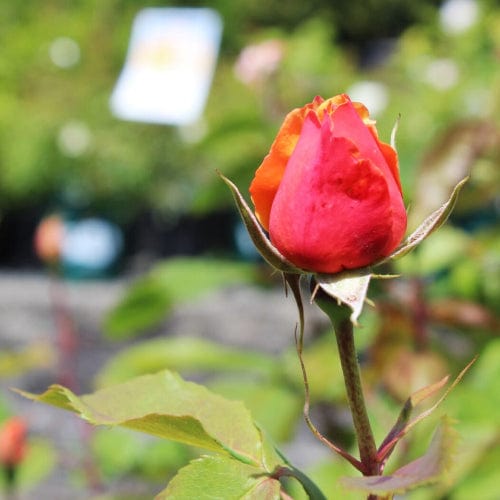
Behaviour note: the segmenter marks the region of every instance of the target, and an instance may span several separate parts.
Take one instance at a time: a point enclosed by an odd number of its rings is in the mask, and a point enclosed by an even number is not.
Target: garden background
[[[21,399],[9,386],[38,393],[54,382],[66,382],[80,393],[168,367],[228,397],[244,400],[254,416],[298,466],[305,468],[331,499],[340,494],[334,480],[350,471],[309,435],[301,419],[303,392],[293,336],[297,316],[291,298],[284,299],[281,282],[258,257],[243,234],[231,197],[215,170],[231,178],[244,193],[286,113],[320,95],[326,98],[344,92],[368,105],[382,139],[387,141],[398,118],[397,144],[410,229],[445,201],[458,179],[472,175],[448,224],[392,269],[404,278],[374,285],[369,294],[378,307],[364,311],[357,337],[375,432],[383,436],[408,394],[448,373],[455,374],[477,353],[479,360],[441,408],[457,421],[457,458],[445,483],[409,494],[407,498],[496,498],[500,432],[499,368],[500,230],[500,5],[494,0],[405,1],[361,0],[162,2],[119,0],[1,2],[0,7],[0,378],[0,422],[15,414],[26,418],[29,430],[28,453],[18,472],[19,498],[151,498],[171,475],[196,455],[195,450],[118,429],[91,429],[69,414]],[[141,7],[209,7],[218,12],[224,25],[219,55],[203,117],[193,123],[177,127],[120,120],[110,111],[110,97],[125,61],[133,20]],[[306,354],[311,380],[313,416],[323,432],[348,448],[354,445],[336,353],[324,346],[331,341],[325,317],[311,307],[307,309]],[[48,266],[36,253],[33,240],[41,219],[55,213],[69,225],[93,218],[111,224],[117,257],[100,269],[67,261]],[[431,427],[424,424],[393,459],[395,465],[423,451]]]

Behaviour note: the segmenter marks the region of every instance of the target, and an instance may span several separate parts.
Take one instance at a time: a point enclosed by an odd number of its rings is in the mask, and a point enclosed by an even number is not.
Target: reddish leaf
[[[370,476],[355,478],[341,478],[341,484],[349,490],[357,490],[376,495],[390,495],[404,492],[415,487],[438,481],[448,469],[455,449],[456,435],[447,418],[443,417],[441,424],[437,429],[426,453],[421,457],[400,468],[390,475],[384,476]]]
[[[378,453],[378,457],[381,462],[386,461],[388,457],[393,450],[398,441],[412,428],[419,422],[431,414],[444,400],[450,392],[458,383],[475,361],[475,357],[460,373],[451,385],[434,405],[410,421],[409,419],[412,411],[418,404],[434,394],[446,384],[448,377],[443,378],[441,381],[426,387],[414,393],[406,402],[399,416],[397,421],[379,448]]]

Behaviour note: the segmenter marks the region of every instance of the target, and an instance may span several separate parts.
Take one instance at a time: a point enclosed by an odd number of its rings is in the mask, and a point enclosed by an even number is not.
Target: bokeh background
[[[12,386],[40,393],[52,382],[64,382],[80,393],[163,368],[171,368],[229,397],[242,399],[296,464],[307,469],[331,498],[350,495],[337,489],[335,478],[352,473],[311,438],[300,421],[303,392],[292,340],[296,316],[291,299],[283,296],[280,280],[261,262],[243,232],[229,193],[215,172],[219,169],[245,192],[254,172],[264,157],[285,114],[321,94],[324,98],[344,92],[368,105],[382,138],[388,142],[395,122],[402,181],[412,229],[444,202],[459,179],[471,175],[449,223],[389,271],[403,274],[401,279],[374,283],[370,294],[378,306],[365,312],[357,337],[375,430],[379,439],[386,433],[408,393],[449,373],[456,374],[476,354],[478,361],[441,410],[457,420],[457,456],[446,483],[408,494],[407,498],[497,499],[500,428],[499,372],[500,232],[500,6],[497,0],[400,1],[388,0],[269,0],[169,1],[91,0],[84,1],[0,2],[0,381],[0,421],[20,414],[29,425],[28,451],[16,477],[19,498],[151,498],[174,472],[197,454],[195,450],[117,430],[93,430],[63,412],[29,403],[7,389]],[[111,113],[110,98],[125,61],[134,18],[141,8],[150,7],[210,7],[220,15],[223,25],[219,54],[204,112],[196,121],[178,126],[125,121]],[[315,418],[324,433],[347,447],[354,446],[333,340],[321,313],[308,307],[307,354]],[[421,426],[391,462],[393,467],[423,451],[437,419]],[[69,256],[60,256],[61,235],[79,226]]]

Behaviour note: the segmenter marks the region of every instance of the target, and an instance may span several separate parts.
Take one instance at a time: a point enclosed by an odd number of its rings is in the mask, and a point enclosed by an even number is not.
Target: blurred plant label
[[[126,120],[177,125],[188,125],[198,120],[203,111],[210,87],[217,59],[222,29],[221,17],[214,10],[207,8],[146,8],[139,12],[134,21],[126,62],[111,97],[111,109],[116,116]]]

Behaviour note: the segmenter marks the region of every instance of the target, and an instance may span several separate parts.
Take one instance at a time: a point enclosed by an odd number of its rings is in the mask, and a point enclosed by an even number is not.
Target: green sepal
[[[413,250],[433,232],[445,223],[452,211],[456,203],[461,190],[470,177],[466,177],[459,182],[455,187],[448,201],[424,220],[411,235],[409,235],[401,245],[389,256],[376,264],[377,265],[392,260],[399,259]]]
[[[337,301],[338,306],[346,306],[351,309],[350,319],[353,324],[357,326],[357,321],[362,311],[363,306],[366,300],[369,284],[372,276],[370,272],[363,268],[362,272],[344,272],[332,275],[316,275],[315,279],[320,289]],[[329,309],[333,312],[332,308]]]
[[[292,273],[299,274],[307,272],[299,269],[287,260],[272,244],[252,211],[243,197],[235,184],[219,172],[219,175],[229,188],[232,194],[239,212],[250,236],[257,249],[264,259],[274,268],[285,273]]]

